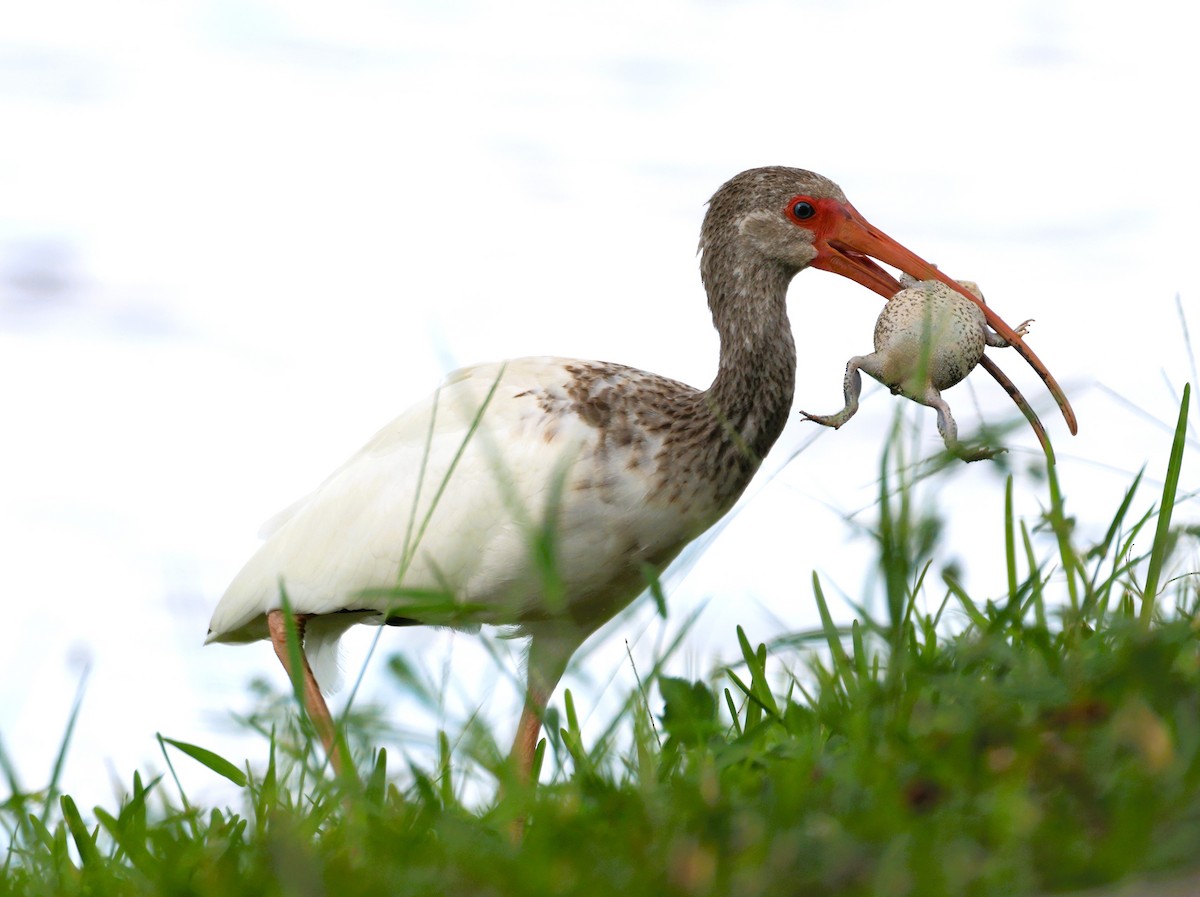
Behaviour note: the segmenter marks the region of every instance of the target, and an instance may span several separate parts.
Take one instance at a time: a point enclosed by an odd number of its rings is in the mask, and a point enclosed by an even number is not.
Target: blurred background
[[[1182,384],[1197,379],[1184,321],[1198,333],[1200,167],[1195,162],[1196,12],[1166,0],[1124,5],[1065,0],[994,3],[668,0],[609,4],[249,0],[45,2],[0,11],[0,738],[25,788],[45,785],[84,669],[91,671],[63,782],[85,808],[129,784],[133,769],[163,770],[155,732],[263,763],[265,744],[239,735],[229,713],[253,705],[245,685],[256,676],[285,685],[268,645],[201,648],[209,613],[254,546],[259,523],[313,487],[379,428],[460,364],[538,353],[622,361],[705,387],[715,373],[717,346],[697,274],[696,241],[706,199],[735,172],[768,163],[810,168],[835,179],[866,218],[955,277],[975,279],[1008,322],[1037,319],[1029,341],[1071,395],[1081,426],[1073,439],[1038,380],[1014,353],[992,352],[1040,411],[1057,449],[1060,476],[1078,526],[1103,532],[1137,470],[1148,467],[1137,511],[1148,509],[1163,474]],[[863,411],[836,434],[794,418],[737,514],[667,576],[672,617],[663,624],[648,603],[601,632],[568,682],[589,721],[636,686],[625,642],[645,672],[658,642],[700,611],[671,670],[695,677],[737,657],[736,624],[755,642],[815,624],[810,576],[817,571],[845,621],[854,615],[839,596],[870,602],[872,545],[859,530],[873,521],[880,453],[900,401],[869,381]],[[367,667],[361,699],[388,707],[399,749],[418,755],[477,709],[506,746],[520,697],[476,637],[426,630],[387,631]],[[956,565],[977,600],[1002,590],[1004,475],[1013,473],[1016,511],[1035,522],[1045,494],[1036,439],[1019,423],[1002,464],[956,465],[935,482],[946,541],[936,565]],[[796,279],[789,304],[800,356],[796,409],[837,410],[846,358],[869,350],[878,297],[821,271]],[[965,437],[1015,418],[1011,401],[981,372],[947,395]],[[396,651],[445,687],[441,707],[422,708],[391,684],[383,658]],[[941,449],[932,411],[905,411],[919,456]],[[364,629],[343,652],[351,677],[363,666],[374,631]],[[214,788],[211,772],[177,763],[192,788]],[[1198,486],[1194,450],[1183,467],[1183,491]],[[511,642],[494,642],[515,672]],[[1192,498],[1176,519],[1200,517]]]

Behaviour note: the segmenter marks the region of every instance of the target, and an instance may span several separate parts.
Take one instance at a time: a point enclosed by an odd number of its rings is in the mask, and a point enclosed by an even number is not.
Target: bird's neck
[[[733,247],[726,247],[725,258],[706,253],[701,266],[716,329],[720,337],[720,361],[717,376],[703,397],[723,431],[724,451],[741,456],[736,490],[739,494],[784,429],[793,400],[796,368],[795,343],[786,310],[786,291],[795,272],[779,266],[739,257]]]

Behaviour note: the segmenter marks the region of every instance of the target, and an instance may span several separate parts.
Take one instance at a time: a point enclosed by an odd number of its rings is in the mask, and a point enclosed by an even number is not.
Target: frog
[[[937,411],[937,428],[949,452],[967,462],[990,459],[1006,450],[985,447],[969,448],[958,441],[957,425],[942,392],[960,383],[982,361],[986,347],[1010,347],[1009,341],[988,326],[981,306],[985,300],[977,284],[966,280],[956,281],[979,300],[979,305],[938,279],[919,281],[905,274],[900,281],[901,290],[886,303],[874,328],[874,353],[852,357],[847,363],[843,382],[845,406],[835,414],[819,415],[801,411],[803,418],[837,430],[855,415],[858,405],[863,371],[897,394]],[[1033,322],[1030,318],[1014,329],[1017,335],[1024,336]]]

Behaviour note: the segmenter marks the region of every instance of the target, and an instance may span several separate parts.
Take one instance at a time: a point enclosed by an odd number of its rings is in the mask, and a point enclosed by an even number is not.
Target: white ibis
[[[451,375],[432,397],[396,418],[318,488],[272,521],[265,542],[232,582],[212,616],[207,641],[246,642],[269,637],[285,668],[291,670],[281,589],[285,591],[301,634],[305,705],[336,768],[340,768],[335,727],[307,658],[325,656],[353,623],[451,626],[506,625],[529,637],[526,697],[511,754],[519,776],[528,779],[545,706],[572,654],[593,631],[632,601],[646,586],[646,569],[660,571],[692,540],[725,514],[745,488],[786,423],[793,396],[796,354],[786,309],[786,292],[794,275],[810,266],[836,272],[889,299],[901,286],[873,258],[921,280],[934,278],[962,292],[955,282],[865,221],[834,182],[808,171],[773,166],[742,172],[720,188],[710,200],[700,239],[701,273],[720,344],[719,371],[707,391],[619,364],[545,357],[467,368]],[[1074,431],[1074,416],[1060,387],[1019,336],[987,308],[987,322],[1022,353],[1044,379]]]
[[[877,320],[874,332],[874,353],[852,357],[847,364],[843,384],[845,405],[841,411],[826,416],[800,412],[806,419],[837,429],[857,413],[862,370],[889,388],[894,393],[937,410],[937,427],[949,452],[967,461],[988,459],[1003,451],[985,448],[968,450],[958,442],[956,422],[941,392],[961,382],[984,358],[985,346],[1008,347],[1010,342],[989,328],[980,308],[985,299],[975,283],[968,281],[957,282],[976,298],[972,302],[936,279],[919,282],[904,274],[900,281],[904,289],[889,300]],[[1016,334],[1024,337],[1031,322],[1027,320],[1014,329]],[[1025,411],[1028,407],[1019,391],[1013,396]]]

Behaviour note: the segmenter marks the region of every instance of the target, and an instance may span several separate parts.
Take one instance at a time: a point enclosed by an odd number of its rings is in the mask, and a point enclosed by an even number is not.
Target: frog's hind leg
[[[929,386],[922,397],[917,401],[936,411],[938,431],[942,437],[948,452],[967,462],[990,459],[999,454],[1004,453],[1005,449],[992,449],[984,447],[970,450],[958,441],[957,426],[948,404],[936,388]]]
[[[867,356],[856,356],[850,359],[846,367],[843,386],[845,404],[842,410],[834,414],[826,415],[815,415],[805,411],[799,413],[805,418],[827,427],[839,428],[855,415],[858,409],[862,383],[860,369],[877,378],[878,365],[875,352]]]

